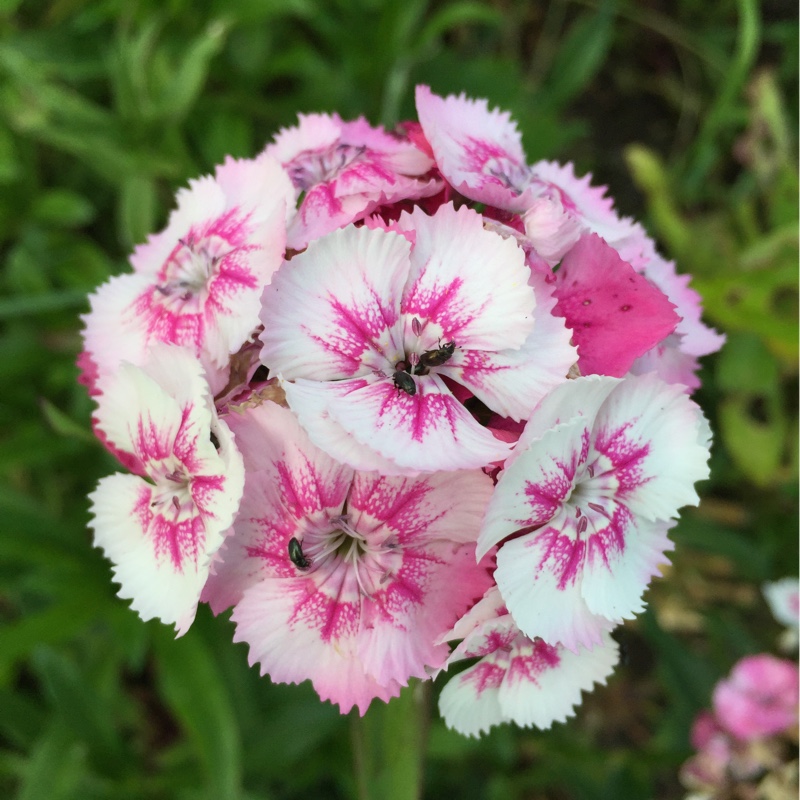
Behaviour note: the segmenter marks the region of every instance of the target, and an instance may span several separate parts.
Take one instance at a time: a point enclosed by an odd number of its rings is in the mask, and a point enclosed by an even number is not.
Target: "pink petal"
[[[613,199],[607,196],[607,188],[591,186],[591,174],[576,178],[573,164],[562,165],[555,162],[539,161],[530,168],[539,192],[557,191],[565,208],[577,218],[589,232],[596,233],[618,252],[623,261],[632,264],[637,271],[656,255],[655,246],[640,224],[629,218],[620,217],[614,209]]]
[[[471,100],[464,95],[441,97],[432,93],[428,86],[418,85],[416,91],[416,103],[419,119],[425,135],[434,153],[436,164],[448,182],[462,194],[471,199],[508,210],[523,211],[530,205],[529,193],[530,173],[521,144],[521,137],[508,112],[490,111],[486,100]]]
[[[621,376],[627,372],[634,360],[674,331],[679,319],[672,305],[663,294],[634,272],[631,266],[620,259],[616,252],[596,235],[585,235],[564,258],[558,271],[555,292],[558,302],[554,311],[566,319],[567,324],[573,331],[573,338],[580,355],[579,366],[583,374],[595,373]]]

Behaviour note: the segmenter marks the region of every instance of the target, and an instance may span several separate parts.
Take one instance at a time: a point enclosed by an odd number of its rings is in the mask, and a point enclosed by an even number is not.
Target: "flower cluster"
[[[717,797],[788,797],[796,794],[797,762],[791,763],[791,750],[796,749],[800,687],[800,674],[796,660],[787,660],[767,653],[745,656],[734,665],[728,677],[718,682],[712,694],[712,711],[702,711],[695,720],[691,735],[692,746],[697,752],[681,769],[681,780],[692,793],[688,797],[692,800],[710,800]],[[792,635],[791,641],[784,635],[780,638],[786,650],[797,646],[798,606],[798,580],[791,578],[764,585],[764,594],[777,621],[787,626]]]
[[[113,278],[94,292],[85,322],[82,379],[97,402],[94,431],[130,472],[103,479],[91,497],[95,541],[112,561],[120,592],[145,619],[158,618],[185,633],[202,601],[217,613],[232,606],[236,640],[250,644],[250,660],[277,682],[311,681],[321,697],[363,714],[372,700],[395,697],[411,678],[426,679],[464,658],[478,660],[447,683],[439,703],[448,725],[473,736],[504,720],[544,727],[571,714],[583,691],[608,678],[618,658],[610,630],[643,609],[643,594],[671,546],[667,534],[681,506],[698,502],[693,484],[707,476],[709,428],[690,394],[697,386],[698,357],[718,349],[723,339],[700,321],[700,299],[635,221],[619,216],[605,191],[556,162],[527,163],[519,133],[509,116],[463,96],[439,97],[422,85],[415,94],[419,119],[392,132],[326,114],[301,115],[253,160],[230,160],[180,192],[166,228],[133,251],[131,273]]]

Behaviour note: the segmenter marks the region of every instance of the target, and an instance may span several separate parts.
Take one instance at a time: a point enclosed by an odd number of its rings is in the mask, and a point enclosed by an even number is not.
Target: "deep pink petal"
[[[584,375],[592,373],[622,376],[628,371],[633,361],[674,331],[679,319],[667,297],[621,260],[618,254],[595,234],[582,237],[564,258],[557,273],[557,281],[554,293],[558,300],[554,311],[565,318],[568,326],[573,330],[573,340],[580,354],[579,367]]]

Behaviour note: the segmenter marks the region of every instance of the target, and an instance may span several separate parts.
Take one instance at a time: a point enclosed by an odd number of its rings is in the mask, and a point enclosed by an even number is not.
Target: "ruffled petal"
[[[328,406],[329,416],[357,439],[404,468],[421,471],[434,471],[477,468],[506,457],[511,449],[507,444],[499,441],[487,430],[479,425],[464,407],[456,400],[438,375],[431,374],[422,377],[413,376],[416,388],[413,396],[396,387],[389,378],[373,382],[354,380],[349,382],[350,391],[333,399]]]
[[[402,330],[399,325],[401,296],[408,275],[410,245],[404,237],[378,230],[350,227],[313,242],[306,251],[284,264],[264,293],[261,319],[264,325],[261,359],[272,371],[281,373],[285,379],[303,378],[324,381],[366,374],[375,369],[389,368],[403,358]]]
[[[537,302],[534,328],[520,348],[493,353],[484,351],[456,351],[453,359],[441,368],[439,372],[466,386],[471,392],[496,413],[517,421],[530,417],[532,410],[547,393],[565,380],[569,369],[577,361],[577,352],[570,342],[571,333],[562,319],[551,314],[555,301],[544,287],[544,281],[538,276],[532,276],[533,285],[537,288]]]
[[[416,91],[416,105],[419,119],[425,135],[434,153],[436,164],[449,183],[462,194],[471,199],[511,211],[525,211],[531,199],[527,191],[531,176],[521,144],[521,136],[508,112],[489,110],[486,99],[471,100],[464,95],[441,97],[432,93],[428,86],[418,85]]]
[[[401,308],[405,316],[407,349],[412,349],[421,337],[425,349],[436,346],[437,338],[452,341],[463,350],[499,350],[520,348],[534,327],[536,299],[533,288],[527,285],[530,275],[523,252],[512,239],[506,239],[483,228],[481,215],[465,207],[457,210],[449,203],[430,217],[416,208],[408,220],[415,233],[415,243],[411,256],[411,269]],[[418,335],[411,329],[414,317],[421,321],[421,331]]]
[[[577,345],[580,358],[578,364],[583,374],[596,373],[620,377],[627,372],[634,360],[674,331],[679,319],[673,306],[662,292],[636,273],[630,265],[622,261],[616,251],[595,235],[584,235],[565,256],[559,268],[554,293],[558,301],[554,312],[564,317],[573,334],[573,341]]]
[[[593,452],[597,456],[591,485],[594,492],[609,490],[634,513],[648,520],[667,520],[676,516],[683,505],[695,505],[700,501],[693,483],[709,477],[708,463],[710,435],[707,424],[698,406],[687,397],[680,386],[665,384],[653,374],[628,378],[621,382],[609,396],[597,416],[593,436]]]
[[[539,637],[549,644],[560,644],[576,653],[580,647],[591,648],[601,643],[603,634],[615,627],[615,622],[590,612],[583,596],[582,585],[583,567],[586,556],[586,543],[577,534],[574,523],[563,514],[535,532],[506,542],[498,551],[495,578],[510,613],[521,630],[530,638]]]

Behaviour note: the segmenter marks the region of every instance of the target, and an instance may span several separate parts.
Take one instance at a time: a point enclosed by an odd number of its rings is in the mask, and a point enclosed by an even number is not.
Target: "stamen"
[[[578,523],[577,531],[578,535],[582,535],[588,526],[588,517],[582,516]]]

